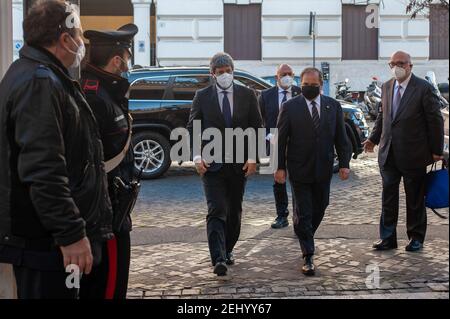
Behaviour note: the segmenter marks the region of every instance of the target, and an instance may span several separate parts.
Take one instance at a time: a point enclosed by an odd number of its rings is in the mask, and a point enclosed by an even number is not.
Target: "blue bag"
[[[434,210],[436,209],[443,208],[449,208],[449,178],[448,169],[443,167],[441,170],[437,170],[437,166],[438,165],[434,164],[431,171],[427,175],[426,195],[425,202],[426,207],[432,209],[435,214],[442,218],[448,219]]]

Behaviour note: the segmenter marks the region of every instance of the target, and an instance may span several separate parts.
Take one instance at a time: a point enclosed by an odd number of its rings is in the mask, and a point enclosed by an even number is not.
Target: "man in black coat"
[[[20,59],[13,64],[0,84],[0,119],[1,123],[0,144],[0,256],[0,262],[13,264],[19,299],[77,298],[80,273],[89,274],[93,265],[99,262],[101,243],[112,236],[111,222],[112,215],[103,160],[103,149],[95,118],[78,83],[71,78],[68,71],[70,67],[77,68],[84,56],[84,49],[81,26],[68,24],[64,21],[80,21],[77,12],[63,1],[51,0],[37,3],[24,20],[24,37],[26,44],[20,53]],[[70,265],[75,273],[71,281],[65,269]]]
[[[281,184],[286,183],[287,169],[292,186],[295,200],[294,228],[300,242],[304,260],[302,271],[305,275],[315,275],[315,269],[313,258],[315,251],[314,236],[324,216],[325,211],[329,204],[330,186],[333,173],[334,154],[335,148],[339,159],[340,170],[339,175],[342,180],[348,180],[350,172],[349,165],[352,152],[346,133],[342,108],[338,101],[320,94],[323,83],[322,73],[317,69],[313,68],[306,68],[302,74],[302,96],[297,97],[284,104],[278,122],[278,170],[275,174],[275,180]]]
[[[225,276],[228,270],[227,266],[235,264],[233,250],[240,236],[243,198],[248,177],[256,173],[256,138],[258,129],[262,128],[262,121],[258,106],[256,95],[251,89],[235,84],[233,80],[234,64],[233,59],[227,53],[218,53],[211,59],[211,73],[215,79],[215,84],[197,92],[194,99],[189,121],[187,128],[191,136],[193,149],[192,154],[198,172],[201,176],[208,206],[207,229],[209,247],[215,275]],[[225,140],[226,132],[234,129],[252,130],[255,134],[244,139],[245,141],[243,149],[238,148],[236,139]],[[213,129],[221,135],[201,143],[202,147],[196,150],[194,144],[199,137],[193,135],[196,131],[194,127],[201,123],[201,133]],[[213,161],[207,159],[207,154],[203,154],[204,148],[211,143],[222,143]],[[230,147],[225,146],[228,142]],[[232,150],[232,154],[228,153]]]
[[[300,87],[293,85],[295,75],[292,67],[286,64],[283,64],[278,67],[276,76],[277,84],[275,87],[268,89],[262,92],[259,100],[259,104],[265,128],[266,128],[267,149],[267,153],[270,154],[270,145],[273,141],[274,136],[270,131],[276,128],[276,127],[280,110],[283,104],[292,99],[300,95],[301,91]],[[288,206],[289,204],[286,184],[280,184],[275,182],[273,186],[276,207],[277,217],[271,227],[275,229],[286,228],[289,224],[288,219],[289,213]]]
[[[379,145],[379,164],[383,181],[383,200],[380,227],[380,234],[381,240],[374,244],[375,250],[387,250],[397,248],[397,235],[396,231],[399,209],[399,186],[402,176],[406,195],[407,217],[407,233],[410,241],[406,247],[406,251],[416,251],[421,250],[425,239],[427,224],[426,211],[424,199],[426,170],[427,166],[443,158],[444,138],[444,127],[439,100],[432,87],[428,82],[415,76],[412,72],[413,65],[409,53],[398,51],[392,55],[389,65],[393,73],[394,77],[383,85],[382,91],[382,111],[379,116],[372,134],[365,146],[366,152],[373,152],[375,145]]]

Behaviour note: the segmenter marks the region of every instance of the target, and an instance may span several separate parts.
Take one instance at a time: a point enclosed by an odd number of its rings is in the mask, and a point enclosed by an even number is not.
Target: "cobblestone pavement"
[[[175,167],[161,180],[144,182],[141,197],[135,209],[132,258],[129,291],[129,298],[295,298],[322,297],[354,298],[372,296],[376,297],[403,298],[410,296],[448,298],[449,285],[448,230],[448,220],[440,219],[430,212],[428,238],[424,250],[419,253],[407,253],[403,248],[406,244],[404,194],[402,190],[399,229],[401,234],[399,249],[391,252],[375,252],[369,248],[376,239],[381,203],[381,183],[376,158],[364,155],[352,163],[352,176],[350,181],[342,182],[337,179],[333,180],[331,202],[325,219],[317,235],[317,254],[315,261],[318,268],[317,277],[306,278],[300,273],[301,261],[299,245],[291,226],[282,230],[271,230],[270,225],[275,215],[271,176],[261,175],[249,179],[245,200],[241,240],[235,250],[237,264],[231,268],[229,276],[220,280],[212,274],[206,238],[205,222],[206,206],[200,181],[192,166]]]

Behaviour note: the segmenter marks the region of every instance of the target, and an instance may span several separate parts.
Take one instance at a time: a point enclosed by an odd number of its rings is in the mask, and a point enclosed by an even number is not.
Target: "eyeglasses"
[[[400,61],[398,62],[391,62],[388,64],[391,69],[395,67],[396,66],[401,67],[403,68],[411,65],[410,62],[404,62]]]

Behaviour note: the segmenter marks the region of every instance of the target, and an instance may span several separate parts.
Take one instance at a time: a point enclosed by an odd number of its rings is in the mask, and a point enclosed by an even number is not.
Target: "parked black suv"
[[[181,127],[186,127],[189,117],[192,101],[197,90],[204,88],[214,83],[207,67],[175,67],[173,68],[156,68],[140,69],[132,71],[129,80],[131,84],[130,93],[130,107],[134,120],[133,128],[134,132],[133,140],[136,159],[135,167],[138,172],[143,168],[143,179],[157,179],[168,171],[171,165],[170,152],[171,147],[170,134],[173,129]],[[362,111],[353,105],[342,102],[345,118],[347,131],[349,138],[352,143],[355,160],[363,150],[362,143],[368,138],[369,130]],[[242,70],[235,70],[235,83],[254,89],[257,94],[273,85]]]

